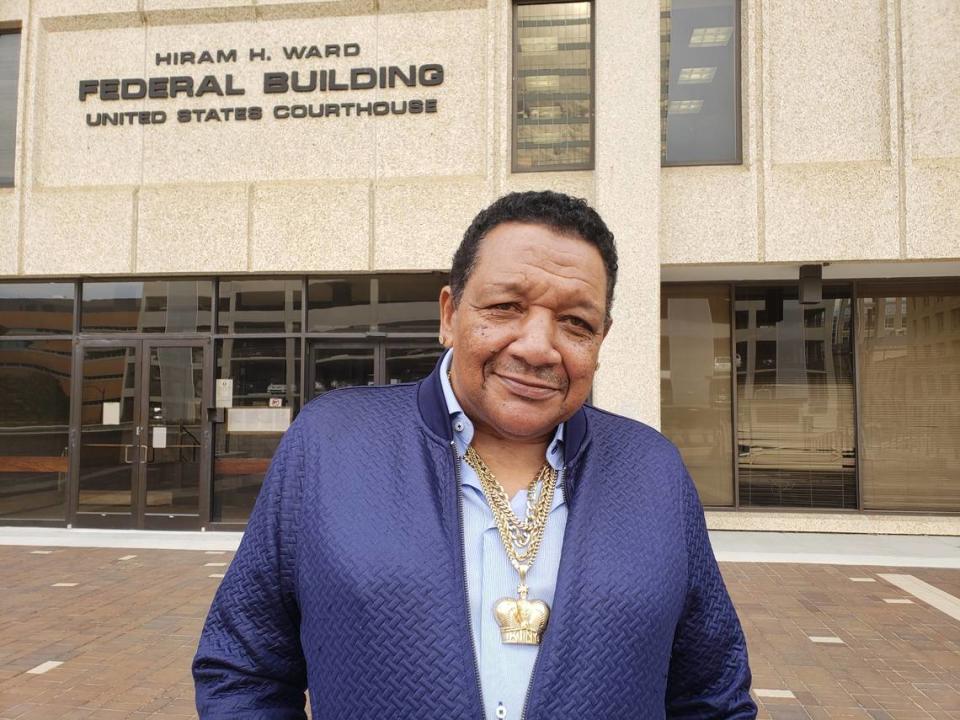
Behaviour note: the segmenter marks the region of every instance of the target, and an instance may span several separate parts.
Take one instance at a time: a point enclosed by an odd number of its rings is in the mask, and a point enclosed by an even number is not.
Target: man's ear
[[[439,298],[440,314],[440,331],[438,339],[443,346],[447,348],[452,347],[454,334],[454,319],[456,311],[456,302],[451,287],[447,285],[441,289]]]

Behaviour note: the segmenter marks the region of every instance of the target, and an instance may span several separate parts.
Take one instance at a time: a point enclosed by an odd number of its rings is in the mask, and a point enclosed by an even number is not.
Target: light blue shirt
[[[476,650],[487,720],[497,720],[497,707],[502,704],[507,720],[519,720],[538,650],[537,646],[501,644],[499,628],[493,613],[494,606],[501,597],[517,597],[518,575],[510,563],[476,473],[462,458],[474,436],[474,426],[463,410],[453,391],[447,375],[453,352],[448,352],[441,363],[440,377],[459,458],[464,515],[463,529],[466,553],[466,568],[471,627]],[[558,484],[548,518],[544,538],[527,578],[530,599],[542,600],[552,607],[564,532],[568,513],[562,486]],[[559,472],[563,464],[563,446],[564,424],[560,423],[546,452],[546,461]],[[525,518],[527,490],[522,488],[510,501],[517,517]]]

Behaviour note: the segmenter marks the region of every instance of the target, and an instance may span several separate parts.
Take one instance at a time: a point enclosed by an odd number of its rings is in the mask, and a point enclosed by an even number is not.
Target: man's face
[[[455,304],[449,286],[441,292],[441,326],[446,345],[454,349],[452,365],[453,387],[462,406],[477,428],[507,439],[538,440],[550,434],[557,424],[572,416],[589,395],[600,347],[606,333],[606,271],[598,249],[577,235],[562,235],[543,225],[511,222],[498,225],[480,242],[476,262],[459,303]]]

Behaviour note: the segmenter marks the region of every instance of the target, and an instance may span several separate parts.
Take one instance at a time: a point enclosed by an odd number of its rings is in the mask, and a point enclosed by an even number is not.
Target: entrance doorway
[[[79,343],[77,383],[79,441],[73,459],[75,526],[82,527],[153,529],[200,529],[202,480],[209,476],[210,434],[204,398],[211,397],[212,360],[209,340],[149,340],[86,340]]]

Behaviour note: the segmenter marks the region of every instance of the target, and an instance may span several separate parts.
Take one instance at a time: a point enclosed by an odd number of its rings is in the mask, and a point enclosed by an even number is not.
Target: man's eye
[[[518,307],[516,303],[508,302],[491,305],[491,309],[498,310],[509,311],[514,310]]]
[[[574,316],[569,316],[564,318],[565,322],[574,326],[581,329],[588,331],[592,333],[594,331],[592,326],[587,322],[581,318]]]

